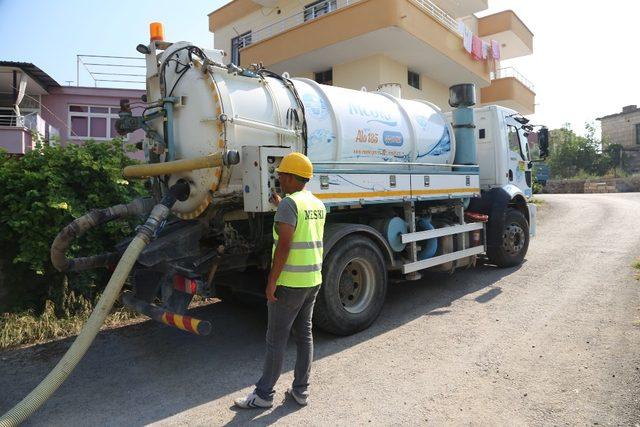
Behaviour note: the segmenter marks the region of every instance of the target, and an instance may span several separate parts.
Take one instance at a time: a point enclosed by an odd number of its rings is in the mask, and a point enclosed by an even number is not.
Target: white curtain
[[[15,115],[20,117],[20,110],[19,106],[23,99],[25,95],[26,91],[27,79],[27,74],[20,72],[20,78],[18,83],[17,92],[17,96],[14,107]]]

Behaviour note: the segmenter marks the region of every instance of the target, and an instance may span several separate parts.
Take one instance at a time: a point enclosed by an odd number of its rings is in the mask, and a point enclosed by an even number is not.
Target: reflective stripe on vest
[[[297,208],[297,222],[292,241],[290,252],[282,272],[277,280],[276,284],[291,287],[312,287],[318,285],[322,282],[322,274],[323,236],[326,211],[323,203],[308,191],[303,190],[287,196],[294,201]],[[278,242],[276,225],[274,222],[273,234],[274,242],[272,252],[272,257]]]

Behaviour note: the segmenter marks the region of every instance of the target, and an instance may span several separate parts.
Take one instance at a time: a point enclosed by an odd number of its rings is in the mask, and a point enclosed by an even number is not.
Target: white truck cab
[[[480,168],[480,188],[486,190],[497,187],[515,186],[528,198],[532,197],[532,166],[527,137],[527,132],[516,118],[520,116],[516,111],[495,105],[475,109],[476,134],[478,161]]]
[[[519,192],[528,199],[533,196],[532,165],[527,136],[527,132],[517,118],[522,117],[519,113],[511,109],[495,105],[474,108],[478,164],[480,168],[480,186],[482,190],[488,190],[499,187],[506,189],[510,187],[509,193]],[[450,119],[452,113],[446,113]]]

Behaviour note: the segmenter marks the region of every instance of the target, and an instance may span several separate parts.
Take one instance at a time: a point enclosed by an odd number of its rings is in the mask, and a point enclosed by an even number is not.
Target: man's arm
[[[273,256],[273,260],[267,283],[266,294],[267,299],[272,302],[278,300],[275,296],[276,286],[276,282],[280,275],[288,258],[295,229],[293,225],[281,222],[277,222],[278,236],[278,242]]]

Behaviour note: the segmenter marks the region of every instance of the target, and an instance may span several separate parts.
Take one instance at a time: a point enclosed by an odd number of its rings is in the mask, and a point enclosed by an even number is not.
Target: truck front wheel
[[[314,313],[314,323],[320,328],[328,332],[339,335],[349,335],[365,329],[371,325],[381,312],[387,292],[387,273],[384,257],[376,244],[366,237],[353,235],[345,237],[334,246],[323,261],[323,282],[316,303]]]
[[[528,249],[529,241],[529,225],[523,213],[516,209],[510,208],[506,210],[504,224],[501,230],[496,230],[499,234],[495,240],[500,245],[488,248],[487,254],[490,261],[500,267],[510,267],[520,265],[523,261]]]

